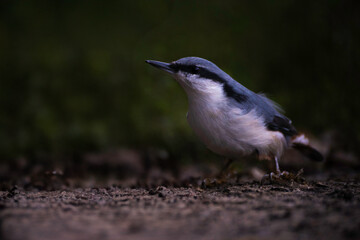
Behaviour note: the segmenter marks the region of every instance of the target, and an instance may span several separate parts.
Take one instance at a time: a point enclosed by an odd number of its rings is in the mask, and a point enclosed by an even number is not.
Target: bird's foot
[[[267,181],[268,181],[271,183],[290,182],[302,182],[305,180],[299,176],[303,175],[302,174],[304,169],[300,169],[297,174],[290,173],[286,171],[274,173],[272,172],[263,176],[260,182],[262,184]]]
[[[218,186],[223,184],[224,183],[223,179],[215,178],[206,178],[202,180],[201,184],[201,188],[210,188]]]
[[[276,180],[279,179],[288,177],[290,173],[286,171],[282,171],[284,172],[275,172],[277,173],[272,172],[269,174],[265,174],[262,179],[261,182],[263,182],[263,181],[268,179],[271,182]]]
[[[200,184],[202,188],[209,188],[226,185],[227,184],[233,184],[237,183],[239,179],[239,175],[237,172],[233,171],[227,171],[229,172],[220,175],[220,174],[215,177],[207,178],[203,179]]]

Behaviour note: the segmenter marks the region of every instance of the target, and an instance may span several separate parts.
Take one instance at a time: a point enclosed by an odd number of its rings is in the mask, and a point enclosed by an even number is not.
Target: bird
[[[323,157],[321,153],[309,145],[309,141],[304,135],[297,132],[290,119],[285,116],[280,106],[263,94],[253,92],[235,80],[216,65],[210,61],[199,57],[185,57],[169,63],[152,60],[146,60],[145,62],[168,73],[176,80],[186,93],[188,100],[188,112],[186,116],[188,123],[198,137],[211,151],[232,161],[239,158],[255,154],[259,160],[271,160],[275,161],[276,172],[265,175],[271,179],[290,174],[286,171],[280,172],[279,161],[287,149],[294,148],[310,159],[316,161],[322,161]]]

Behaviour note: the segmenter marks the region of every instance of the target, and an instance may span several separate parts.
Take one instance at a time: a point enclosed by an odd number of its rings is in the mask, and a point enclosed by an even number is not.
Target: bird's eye
[[[200,68],[198,66],[194,66],[192,70],[193,75],[194,74],[197,74],[199,72]]]
[[[180,69],[179,68],[178,64],[174,63],[171,63],[170,66],[171,69],[176,72]]]

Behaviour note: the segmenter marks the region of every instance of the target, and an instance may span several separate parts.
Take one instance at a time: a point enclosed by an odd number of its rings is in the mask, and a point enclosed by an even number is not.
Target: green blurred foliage
[[[270,97],[282,105],[297,127],[318,134],[333,129],[343,132],[349,141],[349,146],[355,148],[360,139],[359,92],[359,42],[360,13],[358,1],[326,1],[195,1],[185,0],[99,1],[22,1],[4,0],[0,4],[0,154],[4,158],[42,153],[55,154],[102,150],[122,146],[145,148],[150,146],[164,148],[181,155],[201,151],[202,147],[187,125],[185,117],[187,106],[186,98],[181,88],[168,76],[143,63],[147,59],[170,61],[187,56],[199,56],[213,61],[241,83],[252,90],[268,93]]]

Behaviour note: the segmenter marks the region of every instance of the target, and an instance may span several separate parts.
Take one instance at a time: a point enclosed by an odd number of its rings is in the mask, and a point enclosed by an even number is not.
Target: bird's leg
[[[215,178],[205,178],[202,182],[202,187],[212,187],[220,184],[227,183],[227,178],[226,174],[233,161],[232,159],[227,159],[225,164],[222,168],[221,171],[217,174]]]
[[[275,160],[276,170],[276,174],[279,178],[281,176],[285,176],[289,175],[289,172],[285,171],[281,172],[280,169],[278,161],[278,158],[276,157],[273,159]]]
[[[264,175],[261,181],[262,183],[264,179],[269,178],[270,181],[273,181],[273,179],[278,179],[284,176],[285,176],[285,177],[289,175],[289,172],[285,171],[281,172],[280,169],[278,159],[278,157],[274,157],[276,170],[276,173],[270,172],[272,173]]]
[[[276,170],[276,174],[280,174],[280,169],[278,161],[278,158],[276,157],[274,158],[275,162]]]
[[[217,176],[217,177],[221,177],[226,173],[233,162],[233,160],[231,159],[227,159],[225,164]]]

